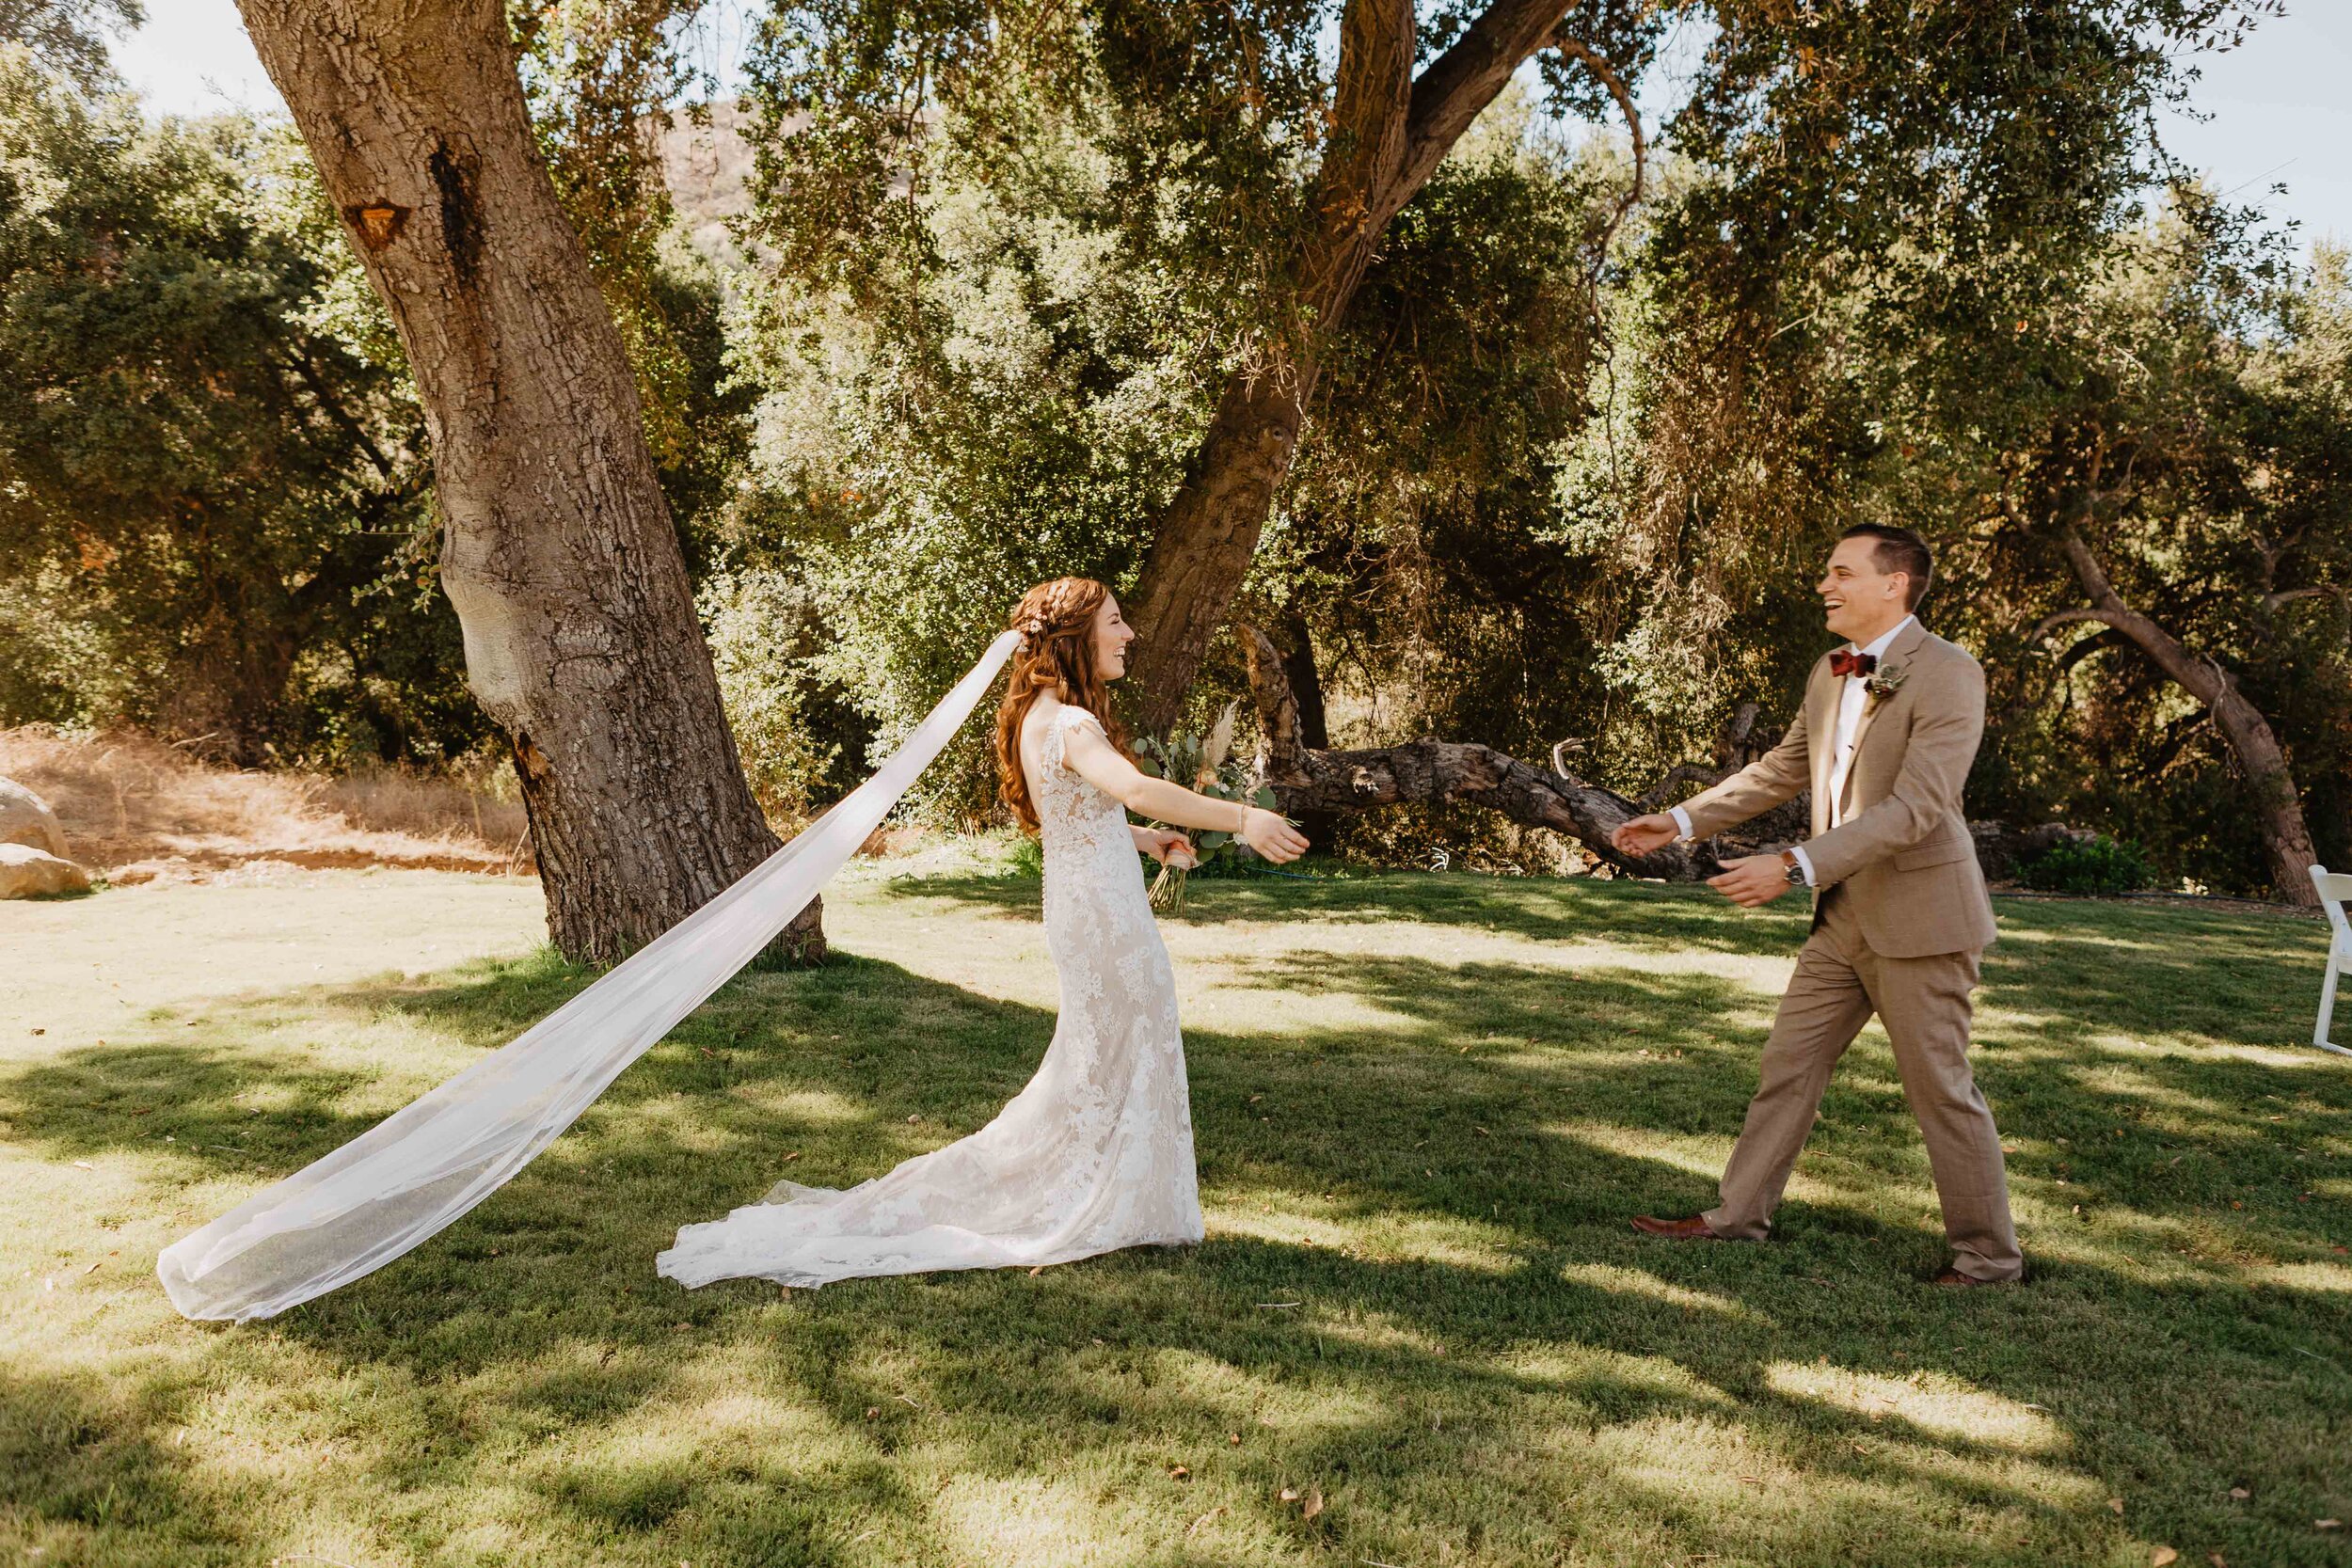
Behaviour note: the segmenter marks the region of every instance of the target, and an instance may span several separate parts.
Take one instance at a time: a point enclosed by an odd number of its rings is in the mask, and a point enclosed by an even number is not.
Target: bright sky
[[[2342,0],[2288,0],[2290,15],[2263,23],[2242,49],[2204,60],[2202,80],[2192,88],[2192,105],[2205,120],[2169,115],[2164,131],[2174,152],[2242,201],[2258,201],[2278,217],[2300,220],[2302,243],[2328,236],[2352,243],[2352,7]],[[150,23],[117,48],[118,67],[160,112],[192,113],[235,105],[264,111],[281,106],[245,34],[233,0],[149,0]],[[729,54],[741,31],[739,19],[705,43],[717,55]],[[2284,195],[2265,195],[2272,182],[2286,186]],[[1645,119],[1659,107],[1645,95]]]

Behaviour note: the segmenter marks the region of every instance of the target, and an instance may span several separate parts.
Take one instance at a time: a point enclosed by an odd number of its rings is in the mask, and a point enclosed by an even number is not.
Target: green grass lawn
[[[1190,916],[1167,927],[1184,993],[1208,1241],[1043,1271],[684,1292],[651,1271],[675,1227],[755,1198],[777,1178],[846,1184],[978,1127],[1026,1080],[1051,1032],[1054,990],[1030,879],[953,868],[915,879],[866,867],[829,898],[838,958],[821,972],[745,975],[648,1055],[530,1170],[453,1228],[372,1277],[266,1324],[198,1327],[172,1314],[151,1273],[158,1247],[336,1145],[544,1015],[588,978],[541,952],[535,885],[451,875],[350,872],[0,908],[0,1559],[11,1563],[784,1565],[2151,1564],[2352,1563],[2352,1065],[2306,1045],[2325,938],[2315,922],[2145,905],[2007,901],[1979,1018],[1979,1073],[2006,1133],[2030,1285],[1955,1293],[1921,1282],[1944,1259],[1922,1149],[1876,1029],[1846,1058],[1770,1245],[1673,1245],[1636,1237],[1627,1215],[1704,1208],[1754,1083],[1754,1059],[1804,925],[1796,902],[1747,916],[1697,889],[1451,876],[1196,882]]]

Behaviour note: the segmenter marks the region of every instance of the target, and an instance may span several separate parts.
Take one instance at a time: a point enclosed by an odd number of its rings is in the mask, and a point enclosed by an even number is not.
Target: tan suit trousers
[[[1881,1018],[1890,1040],[1906,1098],[1922,1132],[1957,1270],[1980,1279],[2000,1280],[2018,1277],[2024,1265],[2010,1214],[1997,1129],[1966,1058],[1980,954],[1972,950],[1904,959],[1872,952],[1845,890],[1834,887],[1824,896],[1760,1059],[1760,1083],[1721,1185],[1722,1205],[1703,1216],[1718,1236],[1760,1241],[1817,1115],[1835,1065],[1874,1012]]]

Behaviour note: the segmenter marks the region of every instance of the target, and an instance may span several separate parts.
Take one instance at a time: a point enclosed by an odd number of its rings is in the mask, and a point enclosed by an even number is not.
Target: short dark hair
[[[1878,540],[1872,559],[1879,572],[1886,574],[1900,572],[1908,575],[1906,610],[1915,610],[1927,594],[1932,576],[1932,554],[1925,539],[1914,530],[1887,524],[1861,523],[1847,529],[1840,536],[1841,541],[1859,537]]]

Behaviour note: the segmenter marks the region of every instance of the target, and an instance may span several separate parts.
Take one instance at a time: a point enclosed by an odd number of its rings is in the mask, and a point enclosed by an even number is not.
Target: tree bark
[[[1686,882],[1716,876],[1727,860],[1801,843],[1809,833],[1809,806],[1806,793],[1740,824],[1736,832],[1638,859],[1624,856],[1610,840],[1614,829],[1630,816],[1658,812],[1692,789],[1711,786],[1769,752],[1779,736],[1757,728],[1758,705],[1743,703],[1717,734],[1712,765],[1678,764],[1635,800],[1588,784],[1565,770],[1557,750],[1549,774],[1487,746],[1424,739],[1403,746],[1338,752],[1301,743],[1300,708],[1275,642],[1255,626],[1234,623],[1244,643],[1252,692],[1265,739],[1263,776],[1289,815],[1329,824],[1337,812],[1406,803],[1431,805],[1459,801],[1491,808],[1526,826],[1550,829],[1575,838],[1605,863],[1628,875]],[[2025,830],[1990,820],[1969,823],[1979,861],[1989,881],[2007,879],[2022,863],[2084,832],[2054,822]]]
[[[1303,618],[1294,611],[1284,615],[1282,628],[1290,649],[1280,657],[1281,667],[1293,691],[1298,710],[1298,733],[1302,743],[1310,749],[1328,749],[1327,713],[1319,670],[1314,656],[1311,634]]]
[[[1349,0],[1342,20],[1331,138],[1316,182],[1311,228],[1291,265],[1295,288],[1292,326],[1263,346],[1257,360],[1230,378],[1184,483],[1161,518],[1126,617],[1140,634],[1129,667],[1143,728],[1162,734],[1174,722],[1206,648],[1246,577],[1276,491],[1290,471],[1322,356],[1363,277],[1387,227],[1524,60],[1550,40],[1566,8],[1565,0],[1497,0],[1416,80],[1411,73],[1416,43],[1412,0]],[[1600,56],[1580,44],[1572,52],[1592,66]]]
[[[1268,635],[1253,624],[1237,622],[1233,627],[1244,645],[1248,673],[1264,739],[1263,771],[1268,782],[1279,787],[1302,785],[1310,779],[1309,748],[1302,736],[1301,708],[1279,650]]]
[[[2037,630],[2037,640],[2065,623],[2100,622],[2133,643],[2212,714],[2250,785],[2249,802],[2272,862],[2278,891],[2291,904],[2316,908],[2318,895],[2310,876],[2315,854],[2296,785],[2280,747],[2265,718],[2245,695],[2233,676],[2214,661],[2198,657],[2150,617],[2131,608],[2117,592],[2092,548],[2078,530],[2069,527],[2058,541],[2078,581],[2092,602],[2089,609],[2064,611],[2046,619]]]
[[[469,687],[510,741],[530,818],[554,944],[574,960],[609,964],[644,944],[750,870],[777,846],[741,775],[670,513],[655,476],[631,368],[581,245],[557,198],[529,124],[501,0],[239,0],[257,51],[290,108],[372,281],[387,303],[412,365],[431,436],[444,531],[440,578],[462,624]],[[813,904],[778,944],[795,958],[822,956],[819,907]]]
[[[1396,747],[1342,751],[1307,746],[1301,738],[1300,708],[1278,646],[1260,627],[1237,622],[1266,748],[1263,775],[1288,815],[1307,817],[1403,803],[1441,804],[1459,800],[1493,809],[1524,825],[1553,830],[1576,838],[1602,861],[1630,875],[1686,881],[1711,875],[1720,868],[1710,847],[1675,845],[1646,857],[1627,857],[1609,841],[1614,828],[1652,808],[1559,771],[1546,773],[1483,743],[1448,743],[1429,738]]]
[[[1678,881],[1699,880],[1721,870],[1710,844],[1673,845],[1645,857],[1627,857],[1610,840],[1615,828],[1645,812],[1641,803],[1567,774],[1547,773],[1483,743],[1446,742],[1430,737],[1393,747],[1304,752],[1302,777],[1291,782],[1270,781],[1286,812],[1296,815],[1360,810],[1385,805],[1466,802],[1494,810],[1522,825],[1549,829],[1575,838],[1597,858],[1628,875]]]

